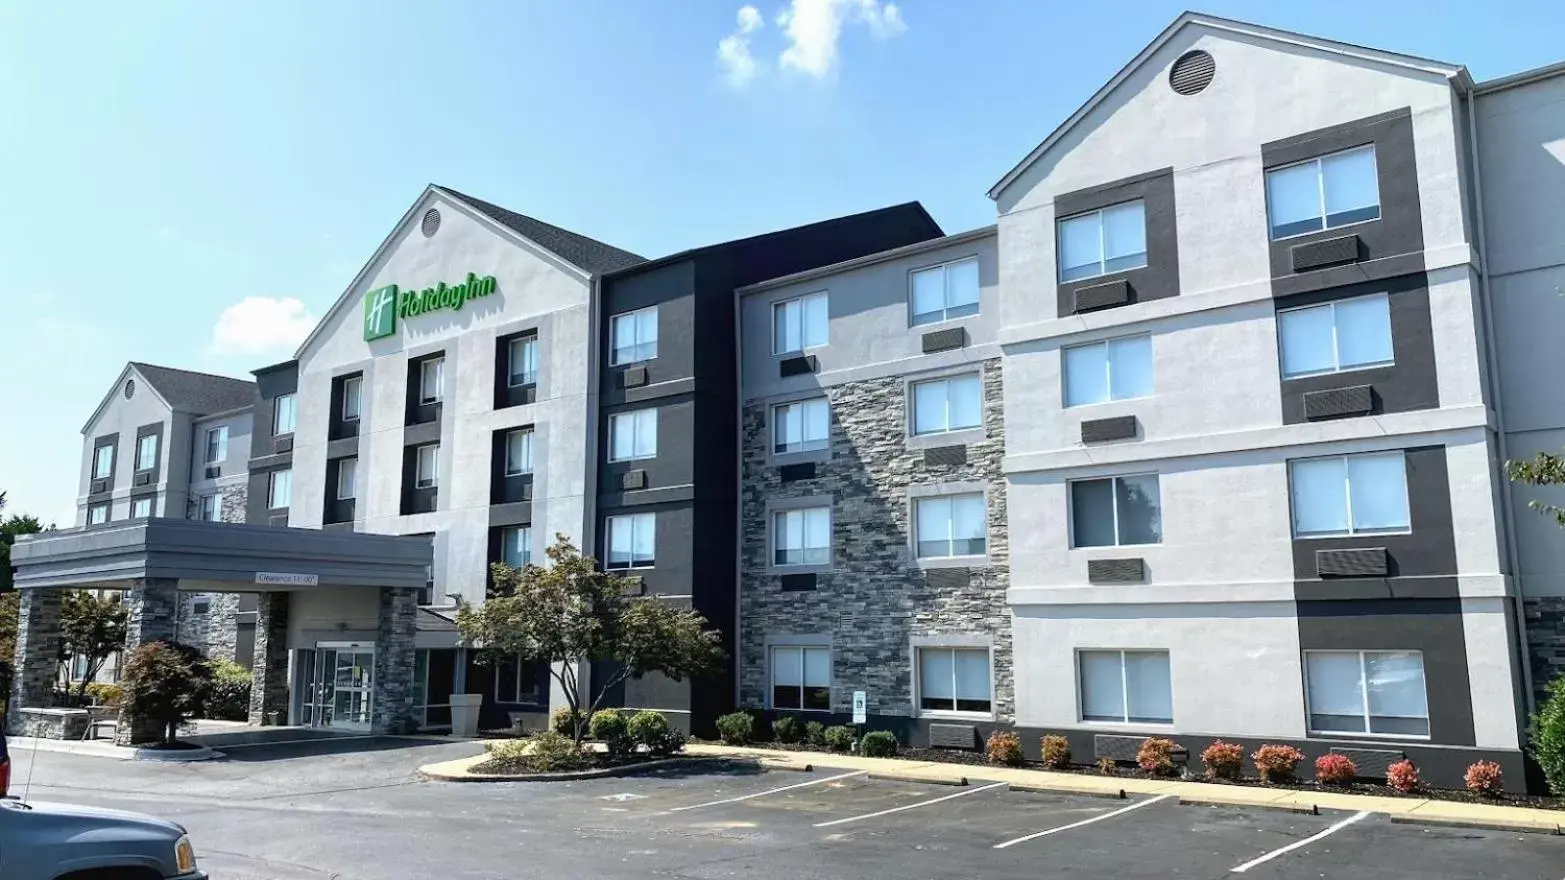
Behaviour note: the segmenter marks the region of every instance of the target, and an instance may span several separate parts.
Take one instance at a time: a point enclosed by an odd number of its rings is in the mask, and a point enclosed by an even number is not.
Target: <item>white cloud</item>
[[[242,354],[249,355],[295,348],[315,327],[318,318],[297,298],[248,297],[222,311],[214,328],[210,351],[215,354]]]
[[[889,38],[907,30],[899,8],[895,3],[878,0],[790,0],[790,5],[777,16],[777,24],[785,30],[789,43],[779,58],[780,66],[818,79],[826,77],[836,66],[841,35],[845,24],[863,23],[876,38]]]
[[[717,49],[718,62],[729,84],[737,89],[744,89],[760,73],[760,66],[751,51],[749,36],[764,26],[764,20],[757,8],[749,4],[740,8],[737,14],[737,31],[719,41]]]

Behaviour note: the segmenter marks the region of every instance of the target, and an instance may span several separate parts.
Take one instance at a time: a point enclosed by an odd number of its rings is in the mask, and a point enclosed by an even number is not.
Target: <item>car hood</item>
[[[147,814],[120,810],[54,802],[30,800],[25,803],[35,815],[42,816],[50,815],[125,825],[169,834],[173,837],[184,835],[187,830],[176,823],[160,819]]]

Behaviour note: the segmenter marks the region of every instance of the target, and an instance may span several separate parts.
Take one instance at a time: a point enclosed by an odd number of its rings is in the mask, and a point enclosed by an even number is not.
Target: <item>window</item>
[[[420,404],[425,405],[442,402],[443,398],[444,357],[437,357],[424,360],[420,364]]]
[[[1169,654],[1163,651],[1109,651],[1081,651],[1077,654],[1082,721],[1091,722],[1138,723],[1173,723]]]
[[[612,414],[610,420],[610,434],[611,440],[610,461],[625,461],[651,458],[657,455],[657,408],[652,408],[631,412]]]
[[[131,507],[131,518],[136,519],[148,518],[152,516],[153,510],[153,499],[148,497],[133,499]]]
[[[427,446],[419,446],[413,453],[414,462],[413,489],[433,489],[440,484],[440,443],[432,443]]]
[[[1065,406],[1069,407],[1151,396],[1152,392],[1152,352],[1150,336],[1140,335],[1065,348],[1063,355],[1065,382]]]
[[[200,496],[198,503],[198,518],[202,521],[220,521],[220,502],[218,494]]]
[[[278,436],[294,433],[296,422],[296,396],[290,393],[278,396],[274,403],[274,414],[273,435]]]
[[[1265,177],[1272,239],[1278,239],[1380,218],[1376,157],[1373,144],[1351,150],[1311,159],[1301,163],[1268,171]]]
[[[537,383],[537,335],[528,335],[511,340],[508,349],[508,386],[515,387]]]
[[[96,447],[94,455],[93,479],[107,479],[112,473],[116,447],[113,443]]]
[[[941,379],[913,383],[913,434],[918,435],[937,433],[980,427],[982,423],[982,387],[979,375],[972,374]]]
[[[226,460],[228,441],[228,426],[222,426],[208,429],[206,436],[206,451],[205,460],[207,464],[216,464]]]
[[[204,615],[210,612],[212,598],[210,594],[202,593],[197,593],[192,598],[192,613],[199,615]]]
[[[137,451],[136,470],[141,471],[153,470],[157,466],[159,436],[155,434],[149,434],[139,438],[137,444]]]
[[[778,354],[797,352],[827,344],[828,338],[828,297],[825,291],[773,304],[774,352]]]
[[[1404,456],[1400,451],[1296,460],[1289,462],[1295,537],[1317,537],[1404,532],[1411,528]]]
[[[88,509],[87,522],[90,525],[97,525],[107,523],[109,516],[109,504],[94,505]]]
[[[828,402],[825,397],[777,405],[773,409],[774,452],[781,454],[825,449],[829,447],[830,418]]]
[[[830,649],[825,647],[773,647],[771,655],[772,694],[772,708],[823,711],[830,711],[830,678],[831,658]]]
[[[1398,652],[1310,651],[1305,653],[1308,714],[1310,732],[1368,734],[1427,737],[1430,733],[1424,669],[1421,652]]]
[[[612,349],[611,356],[611,365],[619,365],[655,359],[658,352],[658,309],[654,307],[634,312],[613,316],[611,324]]]
[[[531,473],[533,468],[532,450],[533,430],[530,428],[508,432],[505,437],[505,466],[504,475],[508,477],[522,475]]]
[[[1073,547],[1124,546],[1161,543],[1161,533],[1159,482],[1156,473],[1099,479],[1071,481],[1069,485]]]
[[[990,654],[988,648],[918,648],[918,692],[920,709],[927,712],[949,712],[990,713],[992,709],[991,695]]]
[[[987,526],[985,497],[980,493],[920,499],[915,501],[915,524],[917,555],[920,559],[985,555],[987,548]]]
[[[361,415],[362,377],[355,376],[344,380],[342,388],[342,409],[341,416],[343,421],[357,421]]]
[[[779,566],[800,565],[826,565],[830,563],[831,527],[831,514],[829,506],[782,511],[774,514],[773,544],[774,550],[774,563]]]
[[[1382,294],[1278,312],[1277,318],[1283,377],[1288,378],[1331,373],[1391,364],[1394,360],[1388,297]]]
[[[608,569],[623,569],[652,566],[654,562],[655,532],[655,513],[643,513],[609,517],[607,522],[608,542]]]
[[[1137,200],[1061,220],[1058,225],[1060,280],[1066,282],[1095,277],[1147,266],[1147,256],[1144,202]]]
[[[913,272],[911,278],[912,324],[917,325],[940,322],[979,313],[979,274],[977,257],[958,261]]]
[[[356,498],[356,472],[357,458],[344,458],[339,461],[338,465],[336,495],[337,500],[341,501],[352,500]]]
[[[507,658],[496,665],[496,686],[495,699],[497,703],[542,705],[547,703],[547,696],[541,691],[538,666],[518,658]]]
[[[268,509],[277,509],[290,507],[291,501],[291,469],[273,471],[269,476],[268,501]]]
[[[521,569],[531,561],[530,548],[531,544],[530,527],[508,527],[501,530],[500,539],[500,547],[501,561],[512,568]]]

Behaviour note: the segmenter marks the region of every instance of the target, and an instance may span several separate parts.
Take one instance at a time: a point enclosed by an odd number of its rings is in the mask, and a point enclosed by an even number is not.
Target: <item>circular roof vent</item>
[[[1195,50],[1186,53],[1177,59],[1170,69],[1169,79],[1172,90],[1181,95],[1194,95],[1204,90],[1211,82],[1215,74],[1215,61],[1209,53],[1201,50]]]
[[[441,220],[441,215],[437,209],[431,207],[423,216],[421,227],[422,232],[425,237],[432,237],[439,228]]]
[[[136,395],[136,379],[125,379],[125,399],[129,400]]]

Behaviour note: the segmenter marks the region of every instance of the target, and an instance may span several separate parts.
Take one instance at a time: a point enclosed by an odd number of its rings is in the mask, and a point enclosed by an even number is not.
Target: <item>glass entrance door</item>
[[[361,731],[367,731],[370,727],[373,690],[373,672],[374,650],[372,645],[327,645],[321,644],[307,662],[313,669],[313,684],[303,716],[309,726]]]

